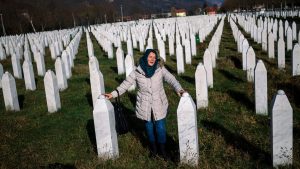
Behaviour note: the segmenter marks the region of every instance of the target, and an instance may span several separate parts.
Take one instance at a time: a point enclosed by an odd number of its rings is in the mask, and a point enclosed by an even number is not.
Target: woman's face
[[[148,63],[149,66],[153,66],[156,60],[156,56],[154,52],[150,52],[147,59]]]

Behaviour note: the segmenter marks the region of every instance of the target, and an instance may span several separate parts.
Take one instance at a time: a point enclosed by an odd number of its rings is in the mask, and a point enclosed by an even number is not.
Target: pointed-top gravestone
[[[38,75],[39,76],[44,76],[46,71],[45,66],[44,56],[39,52],[37,52],[35,56],[36,56],[36,64]]]
[[[256,114],[264,115],[268,115],[268,107],[267,82],[267,71],[264,64],[262,60],[259,60],[256,65],[255,70],[255,81],[254,79],[255,85],[255,106]]]
[[[247,72],[247,79],[249,82],[253,82],[254,78],[254,70],[256,63],[256,58],[255,53],[252,47],[250,46],[247,52],[246,58],[248,59],[246,60],[247,66],[246,65]]]
[[[300,75],[300,48],[299,44],[296,44],[294,47],[292,57],[292,74],[293,76]]]
[[[166,61],[166,55],[165,48],[165,44],[163,40],[159,40],[158,44],[159,46],[158,45],[159,51],[159,55],[164,61],[165,63]]]
[[[57,57],[56,61],[55,62],[55,69],[58,85],[59,90],[62,91],[66,89],[68,87],[66,74],[65,71],[64,64],[60,57]]]
[[[197,124],[197,120],[196,107],[194,102],[190,95],[188,93],[184,93],[181,98],[177,109],[177,113],[178,133],[179,142],[180,158],[180,162],[183,163],[194,166],[198,165],[199,152],[198,133]]]
[[[22,79],[23,78],[22,73],[22,69],[21,65],[20,60],[15,54],[12,54],[11,60],[12,64],[14,77],[18,79]]]
[[[269,33],[268,39],[269,37],[268,42],[268,54],[269,58],[275,58],[274,45],[274,40],[273,33]]]
[[[292,25],[292,32],[293,38],[291,39],[296,40],[297,40],[297,27],[295,22],[293,22]]]
[[[213,88],[213,75],[212,62],[211,55],[208,49],[206,49],[203,57],[203,60],[204,64],[203,62],[207,75],[207,84],[209,88]]]
[[[279,90],[276,95],[273,99],[271,119],[271,127],[272,133],[271,140],[272,159],[273,167],[277,167],[281,165],[291,165],[293,160],[293,110],[287,97],[284,92],[285,91]]]
[[[187,38],[184,42],[185,44],[185,60],[186,64],[191,64],[191,53],[190,42]]]
[[[268,44],[268,41],[267,34],[268,36],[267,31],[266,29],[263,29],[262,34],[262,47],[263,51],[267,51],[268,46],[267,42]]]
[[[116,50],[116,55],[117,65],[118,75],[124,74],[125,72],[124,56],[124,53],[121,47],[118,47],[117,52]]]
[[[103,159],[105,160],[110,159],[114,159],[119,157],[118,141],[115,127],[115,123],[114,108],[110,101],[106,99],[103,95],[100,95],[96,100],[93,112],[93,116],[95,129],[96,141],[98,157]]]
[[[71,78],[72,74],[70,62],[68,54],[67,54],[65,50],[62,54],[62,57],[61,58],[64,64],[64,65],[66,76],[67,79]]]
[[[287,32],[287,43],[286,41],[287,45],[287,51],[292,50],[293,46],[292,31],[290,27],[288,27]]]
[[[44,82],[46,97],[48,112],[51,113],[57,112],[61,107],[61,105],[59,91],[57,80],[57,79],[53,71],[49,70],[48,70],[45,75],[44,78]]]
[[[93,70],[90,75],[91,92],[93,101],[93,105],[95,106],[95,103],[99,95],[104,94],[105,92],[104,80],[102,72],[99,70]]]
[[[33,69],[32,63],[30,61],[26,60],[24,60],[23,66],[24,78],[26,90],[32,90],[32,91],[36,90],[36,86],[34,74]]]
[[[168,39],[169,41],[168,46],[169,44],[169,55],[172,56],[173,56],[175,52],[174,45],[174,38],[173,37],[169,37]]]
[[[247,39],[244,39],[243,43],[241,44],[243,44],[242,47],[242,58],[243,66],[243,70],[247,70],[247,52],[249,48],[249,44]]]
[[[126,73],[126,77],[129,76],[132,71],[134,71],[135,66],[134,65],[134,60],[132,56],[131,55],[127,55],[125,59],[125,65]],[[128,90],[128,91],[132,91],[135,90],[135,84],[131,86]]]
[[[8,72],[4,72],[6,73],[2,76],[2,81],[1,79],[2,85],[2,89],[5,106],[7,111],[18,111],[20,110],[18,98],[18,94],[17,93],[15,80],[13,76]]]
[[[89,73],[92,74],[90,73],[94,70],[99,71],[100,70],[99,67],[99,63],[96,57],[95,56],[91,56],[90,58],[89,56]]]
[[[2,87],[2,82],[1,82],[3,74],[4,70],[3,72],[3,67],[1,63],[0,64],[0,90]]]
[[[197,105],[197,109],[204,108],[208,107],[208,87],[207,82],[206,71],[204,65],[201,63],[199,63],[196,70],[195,74],[195,78],[196,94]]]
[[[277,55],[278,63],[278,68],[282,69],[285,68],[285,43],[283,39],[284,38],[279,38],[278,43]]]
[[[181,45],[179,44],[177,44],[176,50],[176,54],[177,70],[177,74],[181,74],[185,72],[184,67],[184,62],[183,49]]]

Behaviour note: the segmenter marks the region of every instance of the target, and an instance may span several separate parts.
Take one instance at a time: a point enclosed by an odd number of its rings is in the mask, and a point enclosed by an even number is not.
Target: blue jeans
[[[165,118],[157,121],[151,121],[153,120],[148,121],[145,121],[146,131],[148,138],[148,139],[150,142],[151,143],[155,143],[156,141],[155,137],[155,133],[156,133],[157,137],[157,142],[161,144],[165,144],[166,142],[166,131],[165,122]],[[154,125],[155,127],[155,132],[154,130]]]

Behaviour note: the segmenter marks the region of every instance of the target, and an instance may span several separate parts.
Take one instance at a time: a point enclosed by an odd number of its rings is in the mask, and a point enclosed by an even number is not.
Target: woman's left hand
[[[177,93],[179,97],[180,95],[180,98],[183,94],[183,93],[187,92],[186,91],[182,89],[183,90],[181,90]]]

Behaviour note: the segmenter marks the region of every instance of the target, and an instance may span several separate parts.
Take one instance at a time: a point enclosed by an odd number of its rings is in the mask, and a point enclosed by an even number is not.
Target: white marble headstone
[[[33,66],[31,62],[27,60],[24,60],[23,64],[23,68],[24,76],[25,86],[26,90],[32,90],[32,91],[36,90],[36,86],[34,73],[33,70]]]
[[[114,108],[110,101],[105,98],[105,97],[101,95],[97,98],[93,111],[93,117],[95,130],[97,149],[98,157],[105,160],[110,159],[114,159],[119,157],[118,141],[115,127],[115,123]]]
[[[268,40],[268,54],[269,58],[275,58],[274,45],[274,38],[273,33],[269,33]]]
[[[57,57],[55,63],[55,69],[58,85],[59,90],[61,91],[65,90],[68,86],[66,74],[64,64],[60,57]]]
[[[246,60],[247,66],[246,65],[247,73],[247,79],[249,82],[253,82],[254,78],[254,70],[256,63],[256,56],[254,51],[252,47],[250,46],[247,52]]]
[[[196,107],[194,101],[188,93],[184,93],[180,100],[177,110],[178,133],[179,142],[180,158],[180,162],[194,166],[198,166],[199,152],[198,133]]]
[[[104,94],[105,92],[104,80],[102,72],[99,70],[93,70],[90,75],[91,92],[92,96],[93,104],[95,107],[95,103],[99,95]]]
[[[242,56],[243,70],[247,70],[247,52],[249,48],[249,44],[247,39],[244,39],[243,43],[241,44],[243,44],[242,47]]]
[[[18,97],[15,80],[13,76],[8,72],[4,72],[6,73],[2,76],[2,89],[5,106],[7,111],[19,111],[20,109],[19,104]]]
[[[255,106],[256,114],[267,115],[268,115],[268,104],[267,81],[267,71],[264,64],[262,60],[258,60],[258,61],[255,68],[255,80],[254,78],[255,86]]]
[[[300,48],[299,44],[296,44],[294,47],[292,54],[293,55],[292,58],[292,74],[293,76],[300,75]]]
[[[185,72],[184,65],[184,60],[183,49],[181,45],[179,44],[177,44],[176,47],[176,54],[177,70],[177,74],[181,74]]]
[[[116,50],[116,55],[117,65],[118,75],[124,74],[125,72],[124,56],[124,53],[121,47],[118,47],[117,52]]]
[[[278,43],[277,54],[278,64],[278,68],[282,69],[285,68],[285,43],[283,39],[284,38],[279,38]]]
[[[44,82],[46,97],[48,112],[51,113],[57,112],[61,107],[61,105],[59,91],[57,80],[56,76],[53,71],[49,70],[48,70],[45,75],[44,78]]]
[[[211,55],[208,49],[206,49],[203,57],[203,62],[207,75],[207,84],[209,88],[213,88],[213,75],[212,60]]]
[[[12,64],[14,77],[18,79],[22,79],[23,77],[22,73],[22,69],[21,65],[20,60],[15,54],[12,54],[11,60]]]
[[[204,65],[200,62],[197,67],[196,69],[195,76],[195,81],[196,93],[197,109],[204,108],[208,107],[208,87],[207,82],[206,71]]]
[[[132,71],[134,71],[135,67],[134,64],[134,60],[132,56],[128,54],[125,59],[125,65],[126,73],[126,77],[129,76]],[[136,84],[133,84],[128,90],[128,91],[132,91],[136,89],[135,88]]]
[[[288,99],[283,90],[279,90],[276,95],[273,99],[271,119],[271,129],[272,133],[271,140],[272,159],[273,167],[277,167],[280,165],[291,165],[293,160],[293,110]]]
[[[292,50],[293,46],[292,31],[290,27],[288,27],[287,32],[287,43],[286,41],[287,45],[287,51]]]

